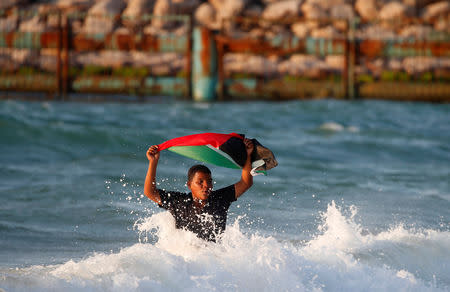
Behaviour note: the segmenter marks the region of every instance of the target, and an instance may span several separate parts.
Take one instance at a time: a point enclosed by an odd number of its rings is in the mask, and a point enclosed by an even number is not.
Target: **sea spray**
[[[241,232],[239,224],[240,218],[229,224],[219,243],[206,242],[198,239],[193,233],[175,228],[172,216],[166,211],[138,220],[135,224],[141,242],[124,248],[115,253],[94,253],[79,261],[71,260],[61,265],[45,266],[36,266],[15,270],[2,270],[4,287],[9,291],[45,291],[50,290],[81,291],[165,291],[169,290],[198,291],[342,291],[395,291],[399,290],[416,291],[444,291],[446,287],[437,287],[431,283],[414,275],[414,270],[391,267],[378,263],[372,250],[382,241],[386,245],[392,245],[402,238],[429,240],[429,243],[442,243],[440,255],[444,257],[448,249],[443,245],[449,241],[449,234],[438,232],[434,234],[417,234],[398,228],[375,235],[362,233],[362,227],[354,222],[357,210],[353,207],[346,208],[351,214],[345,217],[343,209],[332,201],[321,215],[322,224],[317,229],[317,237],[303,244],[278,241],[272,237],[265,237],[256,233],[247,235]],[[389,249],[384,245],[383,250]]]
[[[447,271],[450,266],[450,232],[439,232],[432,230],[422,230],[418,232],[411,230],[406,230],[401,224],[385,232],[373,234],[365,230],[355,222],[357,211],[355,205],[347,208],[350,214],[347,218],[343,214],[343,208],[338,207],[333,200],[327,207],[327,211],[321,214],[322,223],[318,228],[319,234],[302,249],[302,255],[309,259],[326,264],[339,270],[343,268],[347,269],[359,267],[355,270],[366,268],[380,269],[380,271],[393,270],[398,278],[405,279],[408,287],[413,288],[417,283],[416,277],[422,278],[427,285],[425,286],[435,285],[437,279],[441,282],[448,283],[441,287],[447,288],[450,281]],[[390,283],[383,288],[389,288]]]

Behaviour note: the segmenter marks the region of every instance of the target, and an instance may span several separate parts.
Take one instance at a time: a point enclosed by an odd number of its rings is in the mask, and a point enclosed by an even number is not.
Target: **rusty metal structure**
[[[363,24],[353,20],[344,20],[322,19],[317,21],[327,24],[339,20],[345,32],[340,36],[321,38],[311,36],[300,38],[292,34],[284,35],[268,38],[263,35],[252,39],[247,36],[238,38],[224,32],[215,37],[218,51],[218,93],[220,99],[235,98],[263,98],[280,100],[288,99],[332,97],[346,99],[381,99],[444,102],[450,101],[450,35],[429,36],[428,38],[404,37],[385,38],[381,37],[367,37],[357,31]],[[274,58],[290,61],[289,57],[299,54],[303,56],[313,56],[321,59],[337,55],[342,61],[340,67],[332,70],[320,70],[316,73],[306,72],[299,74],[282,73],[271,74],[251,73],[227,72],[225,65],[227,55],[236,53],[251,56],[262,56],[266,59]],[[248,23],[262,21],[258,19],[239,18],[234,21]],[[299,19],[288,20],[283,25],[288,26]],[[417,20],[408,19],[409,24]],[[406,69],[401,66],[406,63]]]
[[[174,96],[185,98],[191,96],[191,32],[192,28],[190,16],[166,16],[163,20],[175,23],[180,28],[177,34],[169,32],[163,34],[145,33],[142,25],[134,30],[116,31],[106,34],[80,30],[80,22],[86,18],[85,14],[77,13],[65,15],[53,10],[45,15],[22,11],[18,18],[30,18],[37,17],[54,18],[54,26],[43,31],[0,31],[0,91],[45,92],[50,99],[66,99],[71,95],[91,93],[101,95],[132,95],[141,99],[145,96]],[[155,16],[143,16],[142,23],[150,23]],[[118,16],[111,16],[116,21],[127,21]]]
[[[330,97],[344,99],[382,98],[386,99],[446,102],[450,101],[450,39],[448,35],[425,38],[370,38],[358,33],[362,24],[355,20],[317,19],[324,25],[339,22],[343,31],[338,37],[298,37],[293,34],[283,33],[283,26],[288,27],[300,19],[290,19],[275,25],[282,32],[269,35],[264,33],[254,36],[247,34],[237,34],[229,30],[213,31],[200,27],[194,27],[191,16],[182,15],[159,17],[170,24],[171,29],[156,31],[146,30],[145,25],[155,20],[156,16],[144,15],[135,26],[126,25],[128,20],[120,16],[111,16],[114,22],[124,24],[127,28],[113,30],[107,34],[83,29],[82,24],[88,15],[80,13],[63,14],[57,10],[38,15],[34,12],[20,11],[16,18],[21,19],[43,18],[52,25],[41,31],[8,29],[4,24],[0,34],[0,92],[41,92],[54,99],[67,99],[73,94],[131,95],[142,101],[145,96],[174,96],[199,100],[264,99],[279,100]],[[229,21],[249,28],[259,19],[237,18]],[[0,12],[0,19],[6,19],[6,12]],[[268,30],[274,27],[270,24],[265,26]],[[244,65],[239,68],[240,59]]]

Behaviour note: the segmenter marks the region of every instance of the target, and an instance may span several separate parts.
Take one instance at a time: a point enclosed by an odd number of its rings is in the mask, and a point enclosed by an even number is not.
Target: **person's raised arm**
[[[242,170],[241,179],[240,181],[235,184],[235,193],[236,199],[238,198],[253,185],[253,177],[251,174],[251,155],[253,151],[254,147],[253,143],[252,141],[248,139],[244,139],[244,143],[246,147],[247,157],[247,159],[244,166]]]
[[[152,200],[158,204],[161,204],[161,199],[158,191],[156,187],[156,170],[160,155],[157,145],[153,145],[148,149],[146,154],[149,161],[149,164],[147,173],[144,186],[144,193],[148,198]]]

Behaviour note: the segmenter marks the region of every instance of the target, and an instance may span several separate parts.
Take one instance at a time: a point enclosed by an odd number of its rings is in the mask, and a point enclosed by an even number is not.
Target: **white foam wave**
[[[79,261],[69,261],[61,265],[32,267],[14,270],[1,270],[0,286],[7,291],[183,291],[393,291],[444,291],[449,288],[450,279],[444,273],[448,271],[450,238],[449,232],[425,231],[411,231],[400,226],[378,234],[368,232],[355,222],[356,208],[352,207],[342,210],[332,202],[322,216],[322,223],[315,238],[303,244],[284,242],[257,234],[247,235],[241,232],[238,219],[227,228],[220,243],[206,243],[189,232],[175,229],[173,219],[166,211],[138,221],[135,226],[140,235],[140,242],[112,254],[98,253]],[[421,263],[429,257],[426,264]]]
[[[359,132],[359,128],[355,126],[350,126],[346,127],[341,124],[334,122],[326,122],[321,125],[320,125],[319,129],[323,131],[336,132],[348,131],[349,132],[355,133]]]
[[[418,283],[417,278],[437,286],[450,287],[450,277],[447,272],[450,266],[450,232],[440,232],[432,230],[408,230],[402,225],[398,225],[384,232],[373,234],[363,229],[354,219],[357,212],[355,207],[349,207],[349,216],[345,217],[341,209],[332,202],[328,207],[327,211],[322,215],[323,223],[319,228],[323,233],[310,241],[304,249],[303,255],[307,258],[330,265],[341,266],[352,266],[356,264],[365,266],[385,268],[398,271],[396,276],[409,280],[413,283]]]

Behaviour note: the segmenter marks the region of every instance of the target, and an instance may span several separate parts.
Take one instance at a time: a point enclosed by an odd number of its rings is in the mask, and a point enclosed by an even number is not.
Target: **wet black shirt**
[[[212,191],[205,204],[201,209],[196,207],[193,200],[192,193],[186,193],[171,191],[166,191],[158,189],[161,200],[161,207],[170,211],[175,219],[177,228],[184,228],[194,233],[200,238],[210,241],[215,241],[217,235],[219,235],[225,230],[226,226],[227,215],[228,209],[231,203],[236,200],[235,195],[235,188],[233,184],[229,186],[215,191]]]

